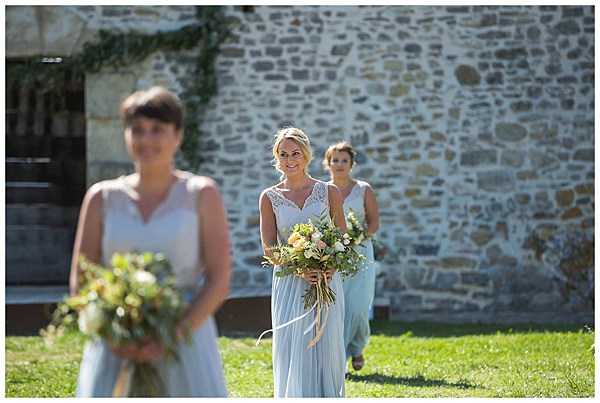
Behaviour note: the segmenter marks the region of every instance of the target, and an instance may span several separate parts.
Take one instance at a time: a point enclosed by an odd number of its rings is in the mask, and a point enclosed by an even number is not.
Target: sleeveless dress
[[[313,323],[316,316],[314,312],[300,320],[273,332],[273,353],[274,397],[343,397],[345,392],[344,386],[345,366],[343,331],[344,299],[340,276],[338,273],[334,273],[330,286],[336,294],[336,302],[330,307],[324,333],[315,346],[307,349],[307,345],[315,335],[314,328],[305,335],[305,331]],[[309,218],[318,219],[323,211],[329,212],[329,205],[327,184],[317,180],[302,209],[286,197],[276,188],[269,188],[266,193],[271,202],[276,219],[278,239],[280,243],[286,243],[294,224],[308,222]],[[276,277],[275,272],[279,267],[275,267],[273,277],[271,307],[273,329],[306,313],[303,304],[303,295],[309,286],[307,282],[301,278],[294,276]]]
[[[347,358],[361,355],[368,341],[370,333],[369,318],[369,311],[374,299],[375,278],[374,253],[372,242],[368,238],[362,245],[356,246],[358,252],[365,256],[366,260],[362,262],[359,272],[354,276],[343,280],[343,288],[345,300],[344,340]],[[365,226],[365,204],[364,200],[367,183],[359,180],[344,201],[343,207],[346,216],[351,208],[360,222]]]
[[[197,177],[188,173],[178,173],[178,178],[171,187],[166,198],[149,217],[148,222],[144,223],[137,207],[129,195],[131,190],[124,177],[100,182],[103,204],[102,263],[106,266],[114,252],[142,251],[161,252],[171,261],[177,285],[184,293],[184,297],[189,303],[197,294],[203,281],[201,273],[202,265],[199,255],[199,239],[197,205]],[[212,316],[193,333],[191,344],[180,343],[178,349],[180,360],[159,361],[156,365],[165,384],[168,397],[223,397],[227,396],[220,355],[217,348],[217,330]],[[79,373],[76,397],[110,397],[123,360],[112,353],[108,345],[102,340],[89,340],[85,346]]]

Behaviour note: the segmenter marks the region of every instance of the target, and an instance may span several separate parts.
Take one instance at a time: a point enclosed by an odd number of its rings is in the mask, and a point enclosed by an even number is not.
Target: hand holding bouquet
[[[80,262],[81,272],[79,294],[67,298],[59,305],[54,313],[52,322],[42,334],[48,339],[67,328],[77,328],[86,335],[95,338],[105,339],[115,351],[130,351],[149,342],[153,342],[161,346],[165,359],[178,359],[177,348],[178,339],[177,330],[186,308],[180,292],[176,289],[170,263],[162,254],[142,253],[115,254],[112,258],[110,269],[92,263],[83,258]],[[112,395],[145,396],[164,396],[164,385],[155,367],[149,362],[125,360]],[[188,337],[189,328],[184,331]]]
[[[273,256],[264,256],[265,260],[262,265],[276,265],[281,266],[275,275],[280,277],[291,275],[301,275],[308,272],[315,271],[321,273],[320,280],[317,284],[310,287],[304,296],[304,306],[306,310],[318,301],[326,305],[332,304],[335,300],[335,295],[331,289],[326,283],[326,272],[334,270],[346,277],[355,274],[358,269],[358,264],[364,257],[350,247],[350,238],[348,234],[343,234],[340,229],[335,226],[328,215],[324,215],[316,222],[303,223],[294,225],[286,245],[278,245],[270,249]]]
[[[317,309],[317,321],[319,321],[321,310],[327,307],[335,302],[335,294],[327,282],[327,272],[336,271],[345,277],[354,275],[358,270],[359,264],[365,257],[350,247],[351,243],[350,237],[334,225],[326,211],[317,222],[311,221],[294,225],[285,245],[278,245],[270,249],[270,255],[264,257],[263,265],[271,265],[280,266],[275,275],[279,277],[291,275],[302,275],[316,271],[318,275],[317,284],[311,284],[304,294],[304,309]],[[322,331],[317,322],[317,337],[312,342],[316,343]]]

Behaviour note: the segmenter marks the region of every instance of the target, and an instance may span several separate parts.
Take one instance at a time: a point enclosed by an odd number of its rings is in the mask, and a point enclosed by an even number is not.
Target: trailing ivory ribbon
[[[304,334],[307,334],[313,326],[315,326],[316,332],[315,337],[311,340],[307,346],[307,350],[308,349],[315,346],[322,336],[324,332],[326,323],[328,318],[328,313],[330,311],[326,308],[324,308],[325,312],[325,317],[321,325],[321,309],[324,304],[321,297],[322,293],[321,292],[322,289],[321,280],[322,277],[326,288],[328,286],[327,281],[327,276],[325,275],[321,276],[321,272],[318,272],[317,293],[316,292],[317,298],[317,312],[315,320],[308,329],[305,330]]]
[[[119,373],[112,393],[112,397],[127,397],[130,389],[133,372],[133,363],[129,360],[126,359],[122,361]]]
[[[281,329],[293,323],[302,319],[307,316],[314,310],[318,303],[319,302],[315,302],[315,304],[305,313],[300,316],[293,319],[281,325],[277,326],[276,327],[265,331],[261,334],[256,342],[256,345],[258,345],[264,335],[270,332]],[[306,330],[310,330],[310,328]]]
[[[306,317],[316,308],[317,311],[315,319],[305,330],[303,333],[305,335],[316,327],[316,336],[311,340],[307,346],[307,349],[313,347],[323,335],[328,316],[328,309],[325,309],[325,318],[322,325],[320,321],[321,317],[321,311],[323,303],[320,297],[321,282],[320,281],[321,275],[319,272],[319,280],[316,285],[317,289],[317,300],[313,306],[305,313],[283,324],[263,332],[256,341],[256,345],[258,346],[263,336],[270,332],[281,329]],[[326,287],[327,285],[327,280],[326,276],[323,276]]]

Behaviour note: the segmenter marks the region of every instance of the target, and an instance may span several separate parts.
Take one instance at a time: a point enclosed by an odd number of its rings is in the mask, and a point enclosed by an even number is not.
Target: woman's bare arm
[[[272,257],[271,247],[275,246],[277,242],[277,235],[276,218],[269,198],[266,194],[266,190],[261,193],[259,201],[260,223],[260,231],[261,241],[264,253],[267,256]]]
[[[100,184],[96,184],[88,189],[82,203],[79,216],[74,245],[73,249],[69,281],[69,286],[70,294],[74,295],[78,292],[79,286],[80,269],[79,262],[80,256],[83,256],[91,262],[99,264],[101,260],[101,242],[103,221],[102,214],[103,202]]]
[[[367,185],[365,192],[365,218],[367,226],[367,234],[370,236],[374,234],[379,228],[380,221],[379,218],[379,211],[378,204],[376,199],[375,194],[370,185]]]
[[[198,192],[198,203],[197,207],[199,222],[199,228],[200,252],[204,266],[205,282],[198,296],[191,305],[186,314],[183,321],[194,330],[202,326],[209,316],[217,310],[226,298],[229,292],[231,266],[230,259],[230,243],[227,218],[221,195],[215,182],[211,178],[203,177]]]

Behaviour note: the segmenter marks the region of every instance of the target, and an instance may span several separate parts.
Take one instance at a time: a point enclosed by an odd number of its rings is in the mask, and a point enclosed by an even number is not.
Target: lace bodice
[[[153,211],[145,223],[131,195],[132,191],[124,176],[111,180],[100,182],[103,201],[102,263],[107,266],[114,252],[147,251],[164,253],[172,263],[175,274],[177,286],[186,289],[196,288],[200,279],[199,274],[202,268],[199,252],[199,240],[197,202],[198,177],[188,173],[177,172],[178,178],[172,185],[164,201]]]
[[[326,182],[316,181],[310,194],[307,198],[302,208],[300,208],[292,201],[285,197],[279,189],[272,187],[267,190],[266,194],[271,203],[276,219],[278,238],[279,242],[285,242],[291,232],[291,228],[298,223],[306,223],[310,219],[319,219],[325,210],[329,214],[328,186]]]

